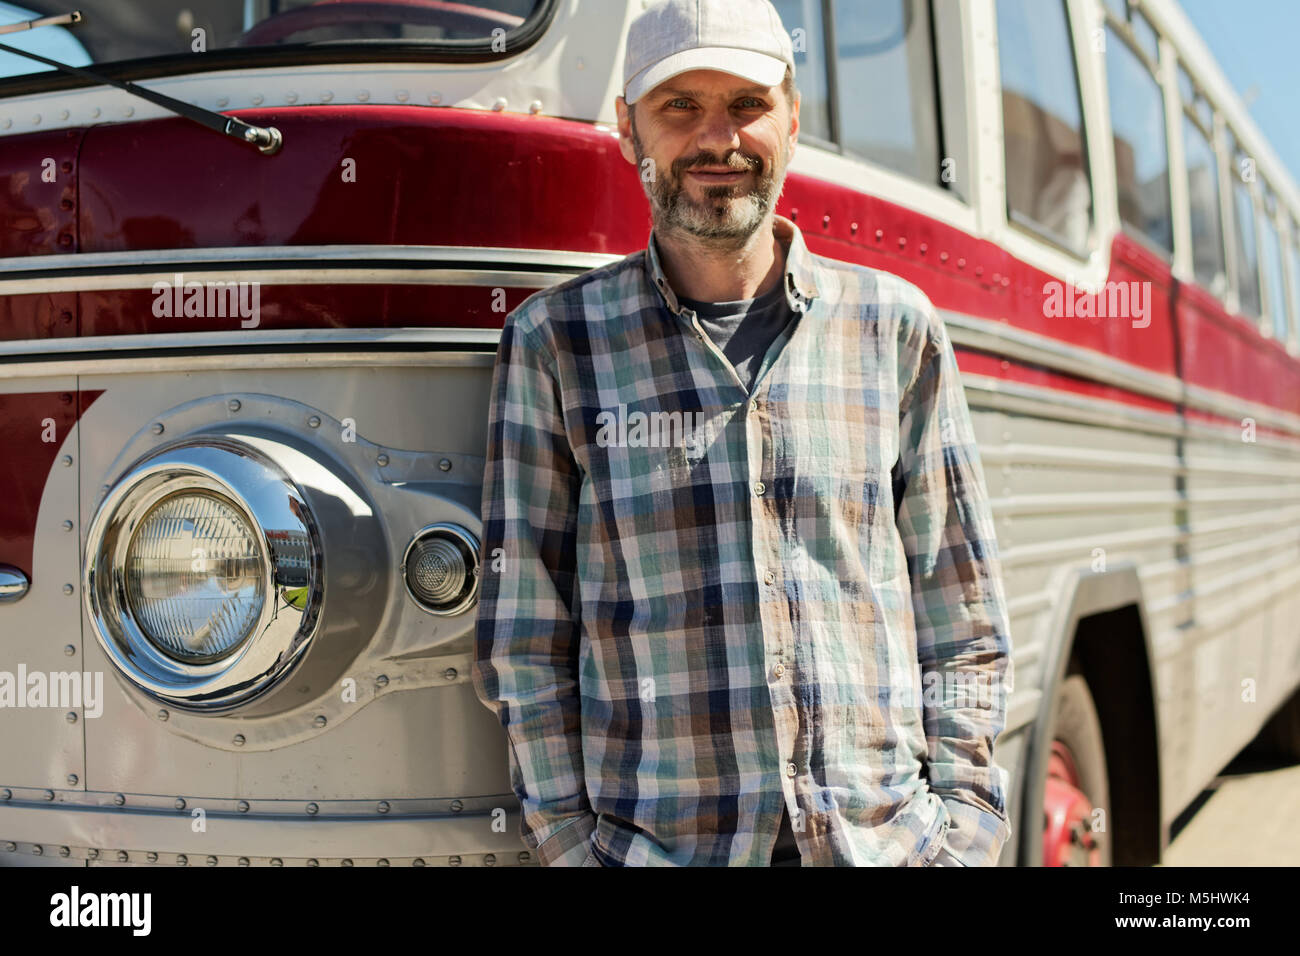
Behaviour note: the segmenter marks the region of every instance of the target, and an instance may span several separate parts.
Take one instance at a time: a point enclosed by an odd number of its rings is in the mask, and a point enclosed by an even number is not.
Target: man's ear
[[[799,127],[799,113],[801,100],[801,96],[800,92],[796,90],[796,94],[792,106],[789,139],[790,143],[789,158],[792,159],[795,151]]]
[[[616,109],[618,116],[619,148],[623,156],[629,163],[636,165],[637,161],[632,139],[629,108],[623,96],[617,96],[616,101]]]

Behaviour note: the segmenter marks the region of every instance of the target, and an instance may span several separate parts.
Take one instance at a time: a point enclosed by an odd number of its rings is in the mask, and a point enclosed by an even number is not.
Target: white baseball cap
[[[698,69],[720,70],[770,88],[781,84],[787,68],[794,70],[792,42],[770,0],[658,0],[630,24],[624,62],[624,100],[631,105],[662,82],[682,73]]]

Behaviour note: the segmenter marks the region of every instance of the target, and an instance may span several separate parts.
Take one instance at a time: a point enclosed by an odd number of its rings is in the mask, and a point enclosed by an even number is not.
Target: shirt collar
[[[784,282],[787,301],[791,309],[797,313],[804,312],[819,293],[817,282],[817,267],[803,240],[802,233],[792,220],[779,215],[773,215],[773,233],[786,249]],[[663,271],[653,230],[647,244],[647,268],[652,284],[659,292],[672,312],[679,315],[682,308]]]

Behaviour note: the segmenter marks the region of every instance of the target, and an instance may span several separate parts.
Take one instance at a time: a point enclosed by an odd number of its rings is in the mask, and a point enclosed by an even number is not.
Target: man
[[[1005,772],[992,761],[1011,678],[1010,641],[992,520],[954,353],[932,305],[918,289],[890,274],[809,254],[795,224],[773,212],[799,132],[791,42],[769,0],[665,0],[646,10],[629,28],[624,95],[617,100],[623,155],[642,172],[655,226],[646,249],[531,297],[508,317],[497,357],[483,498],[485,566],[478,620],[475,688],[507,731],[513,788],[523,806],[523,838],[548,865],[993,865],[1008,835]]]

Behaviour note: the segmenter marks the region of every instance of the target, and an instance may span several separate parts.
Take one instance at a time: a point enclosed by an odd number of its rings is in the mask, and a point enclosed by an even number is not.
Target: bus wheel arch
[[[1136,566],[1125,564],[1100,573],[1071,568],[1052,591],[1062,598],[1053,617],[1044,663],[1043,691],[1022,769],[1022,835],[1017,852],[1019,865],[1043,865],[1048,807],[1057,817],[1056,837],[1060,838],[1061,814],[1076,801],[1061,782],[1069,783],[1071,764],[1076,785],[1096,789],[1088,780],[1104,779],[1107,798],[1091,801],[1110,804],[1088,808],[1089,823],[1095,818],[1112,865],[1150,865],[1158,862],[1167,838],[1160,821],[1160,781],[1150,629],[1147,625]],[[1088,739],[1089,712],[1099,728],[1104,752],[1104,773],[1097,772]],[[1066,725],[1064,742],[1056,738],[1056,725],[1063,714]],[[1075,805],[1071,824],[1077,830],[1083,807]],[[1089,845],[1087,834],[1075,836]]]

